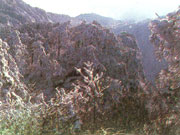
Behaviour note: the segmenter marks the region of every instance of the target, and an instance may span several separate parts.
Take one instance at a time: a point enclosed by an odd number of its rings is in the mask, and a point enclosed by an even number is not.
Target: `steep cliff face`
[[[142,61],[145,74],[146,77],[149,81],[154,82],[156,77],[161,70],[167,68],[167,64],[164,59],[160,62],[156,59],[154,46],[151,43],[149,39],[151,33],[148,27],[150,20],[146,20],[141,22],[135,23],[127,23],[121,24],[115,27],[113,30],[116,34],[119,34],[123,32],[127,32],[132,34],[135,36],[138,46],[140,49],[142,53]]]

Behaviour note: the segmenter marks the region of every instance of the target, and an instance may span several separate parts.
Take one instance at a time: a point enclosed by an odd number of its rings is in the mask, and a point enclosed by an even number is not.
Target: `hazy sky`
[[[138,18],[149,18],[156,17],[154,13],[158,13],[161,16],[173,11],[177,9],[180,4],[180,0],[22,0],[24,1],[32,6],[41,8],[49,12],[57,13],[62,14],[66,14],[72,16],[76,16],[83,13],[96,13],[104,16],[111,17],[117,19],[127,18],[127,17],[140,19]]]

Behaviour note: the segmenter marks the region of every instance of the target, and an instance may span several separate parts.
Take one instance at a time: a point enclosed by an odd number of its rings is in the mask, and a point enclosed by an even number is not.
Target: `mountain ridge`
[[[109,27],[113,26],[111,25],[116,25],[119,21],[113,19],[108,17],[104,17],[93,13],[94,14],[82,14],[78,16],[74,17],[70,17],[69,15],[59,14],[55,13],[47,12],[45,10],[35,7],[33,7],[28,4],[27,4],[21,0],[15,0],[11,1],[7,0],[0,0],[1,5],[0,6],[0,13],[1,11],[0,18],[0,23],[5,24],[11,26],[17,26],[23,24],[21,23],[36,22],[44,22],[63,23],[69,21],[71,21],[73,25],[76,25],[82,23],[82,21],[87,21],[87,23],[92,23],[94,20],[99,22],[102,26]]]

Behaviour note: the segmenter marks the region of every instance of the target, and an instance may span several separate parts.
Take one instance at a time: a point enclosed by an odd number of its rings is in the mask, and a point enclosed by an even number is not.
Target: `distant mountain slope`
[[[83,20],[89,23],[93,22],[94,20],[101,24],[103,26],[108,27],[112,27],[116,25],[122,21],[116,20],[115,20],[112,18],[101,16],[97,14],[91,13],[89,14],[82,14],[74,18],[81,20]]]

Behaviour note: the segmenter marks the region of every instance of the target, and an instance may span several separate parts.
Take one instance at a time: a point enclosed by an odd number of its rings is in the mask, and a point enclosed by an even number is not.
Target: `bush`
[[[1,103],[0,108],[1,108],[0,115],[0,133],[3,135],[40,135],[41,133],[41,122],[40,113],[39,111],[40,107],[39,105],[25,104],[21,98],[14,93],[11,94],[17,98],[15,99],[9,99],[9,102],[5,103]]]
[[[77,128],[85,130],[87,129],[92,131],[96,129],[100,129],[102,127],[118,127],[131,129],[136,128],[143,125],[148,119],[148,114],[147,110],[145,106],[145,97],[141,95],[145,95],[142,89],[137,87],[137,89],[132,88],[128,89],[121,84],[117,85],[123,87],[116,90],[113,84],[114,79],[104,77],[102,73],[97,73],[93,68],[93,64],[88,61],[83,69],[76,69],[82,77],[82,80],[77,80],[74,84],[74,88],[71,90],[57,89],[57,93],[55,98],[51,100],[50,110],[53,112],[53,118],[58,119],[62,119],[72,126],[72,128]]]

